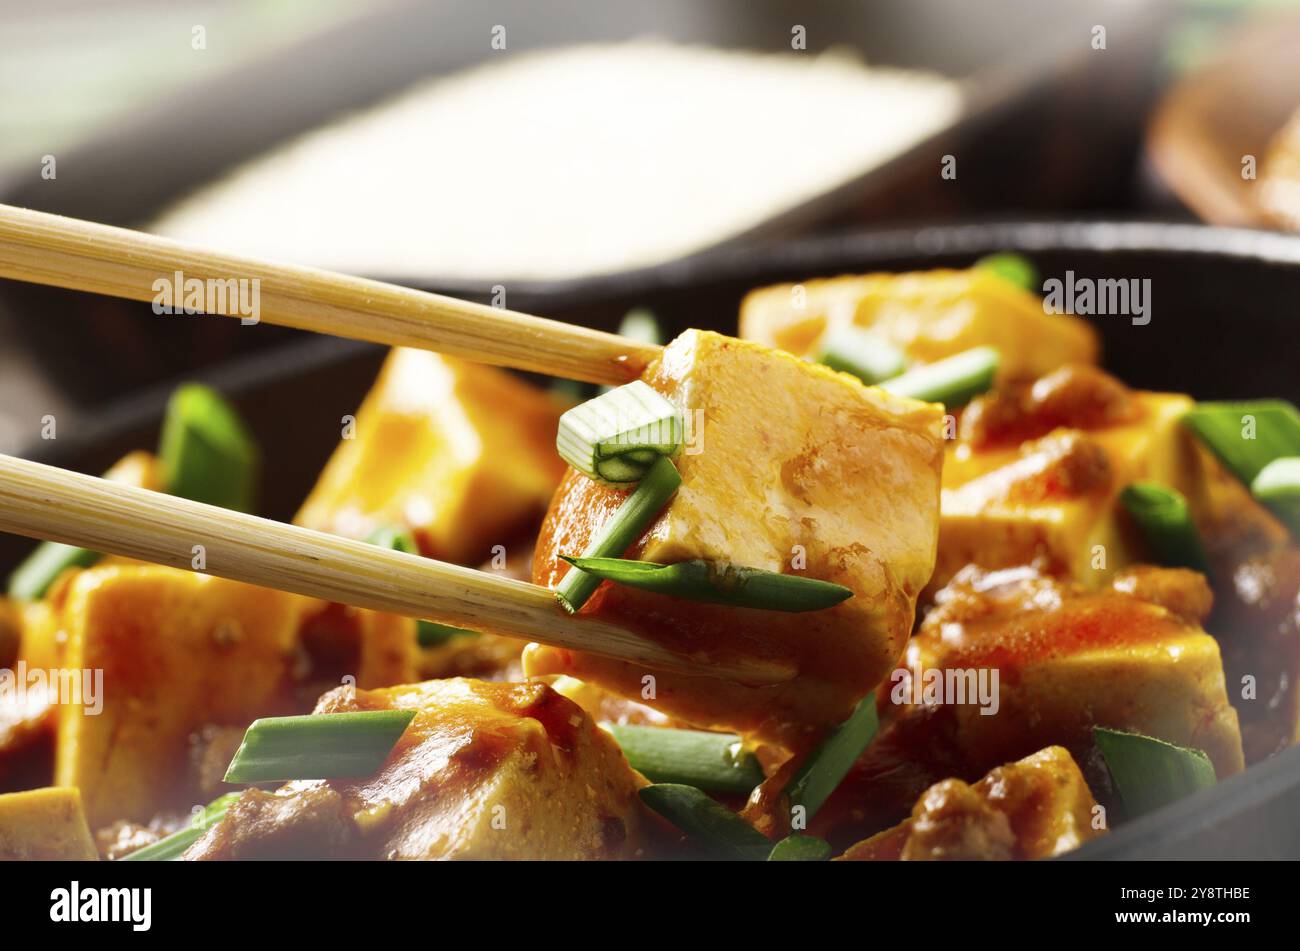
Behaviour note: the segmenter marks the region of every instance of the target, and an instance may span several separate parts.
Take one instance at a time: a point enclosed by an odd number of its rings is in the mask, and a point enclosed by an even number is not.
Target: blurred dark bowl
[[[113,224],[140,227],[175,199],[232,166],[341,113],[371,104],[419,79],[471,66],[490,54],[486,39],[493,23],[510,23],[512,43],[523,49],[654,35],[677,41],[760,50],[789,50],[791,24],[806,26],[809,51],[850,46],[874,64],[933,70],[963,82],[970,108],[959,122],[887,164],[725,243],[740,248],[853,224],[995,213],[1031,215],[1126,207],[1144,114],[1155,90],[1156,49],[1170,9],[1165,1],[1135,5],[1121,0],[1057,0],[1049,5],[997,0],[971,4],[940,0],[885,0],[867,5],[844,0],[803,3],[786,0],[668,0],[647,6],[566,1],[540,6],[527,0],[455,0],[437,4],[393,3],[176,94],[59,158],[60,168],[76,170],[53,181],[0,175],[0,202]],[[235,356],[302,339],[290,331],[268,326],[238,331],[229,322],[156,320],[145,305],[0,280],[0,311],[14,315],[13,331],[66,395],[83,406]],[[433,262],[427,274],[385,275],[428,290],[450,286]],[[956,182],[939,178],[940,158],[947,153],[960,157]],[[1094,24],[1107,26],[1108,49],[1090,47]]]
[[[1185,391],[1204,398],[1279,396],[1300,402],[1300,381],[1292,364],[1295,318],[1290,305],[1300,293],[1300,236],[1183,225],[1111,224],[992,224],[862,233],[741,252],[718,252],[659,268],[606,278],[513,289],[512,306],[562,319],[612,328],[629,306],[649,306],[674,333],[691,326],[734,332],[738,305],[745,292],[763,284],[843,273],[966,265],[979,256],[1009,248],[1031,257],[1045,279],[1073,270],[1076,276],[1151,279],[1151,323],[1136,327],[1125,317],[1093,317],[1104,338],[1106,366],[1141,387]],[[336,444],[340,416],[355,411],[384,355],[382,347],[325,338],[307,338],[302,344],[265,353],[198,375],[230,395],[248,419],[264,451],[262,513],[282,520],[290,517]],[[1300,748],[1295,748],[1186,800],[1127,825],[1071,856],[1082,858],[1300,858]],[[167,387],[156,387],[104,411],[53,442],[32,445],[26,456],[82,471],[99,473],[130,449],[154,446]],[[26,539],[0,535],[0,573],[7,573],[31,546]]]

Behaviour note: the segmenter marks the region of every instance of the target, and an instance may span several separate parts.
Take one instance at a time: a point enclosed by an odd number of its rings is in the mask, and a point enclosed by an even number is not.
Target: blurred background
[[[484,300],[499,286],[528,297],[549,286],[580,295],[586,281],[817,233],[953,221],[1135,219],[1186,220],[1265,229],[1300,229],[1300,130],[1287,124],[1300,102],[1300,4],[1291,0],[980,0],[879,0],[871,3],[780,0],[664,0],[641,4],[521,0],[227,0],[45,0],[0,2],[0,202],[149,230],[239,252],[334,268]],[[146,388],[248,357],[286,361],[313,342],[294,332],[214,318],[155,318],[147,306],[0,280],[0,451],[14,451],[36,439],[45,413],[73,423]]]

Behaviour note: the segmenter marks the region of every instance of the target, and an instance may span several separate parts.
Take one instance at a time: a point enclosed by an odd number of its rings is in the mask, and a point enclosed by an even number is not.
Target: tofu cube
[[[1099,351],[1097,334],[1087,322],[1074,316],[1046,313],[1039,297],[986,270],[977,268],[894,274],[851,275],[760,288],[747,295],[740,308],[740,336],[803,356],[816,357],[827,329],[850,324],[878,334],[903,352],[910,364],[924,365],[978,346],[993,346],[1001,352],[1000,380],[1034,378],[1067,363],[1096,362]]]
[[[299,525],[362,539],[379,527],[396,526],[411,530],[423,555],[460,563],[471,563],[486,555],[492,545],[510,541],[518,532],[531,528],[544,509],[565,467],[553,448],[561,408],[546,393],[505,372],[424,351],[394,348],[356,416],[354,437],[342,439],[295,519]]]
[[[877,694],[882,726],[875,739],[809,829],[836,840],[876,831],[902,817],[925,788],[950,777],[970,782],[995,767],[1051,746],[1064,746],[1082,766],[1099,798],[1106,801],[1110,783],[1091,737],[1094,726],[1136,732],[1206,752],[1220,780],[1243,769],[1242,741],[1236,712],[1229,703],[1218,644],[1198,623],[1212,600],[1200,574],[1181,569],[1152,569],[1115,578],[1115,588],[1091,592],[1021,568],[996,572],[966,571],[940,594],[939,602],[910,642],[899,667]],[[974,684],[992,685],[997,681],[987,698],[975,695]]]
[[[369,778],[290,782],[273,796],[251,790],[185,857],[192,859],[304,856],[385,859],[488,859],[569,860],[632,858],[641,852],[646,818],[636,792],[646,782],[630,768],[616,744],[581,708],[543,684],[515,684],[449,679],[371,691],[338,688],[322,697],[315,712],[322,715],[361,710],[413,710],[417,713],[383,766]]]
[[[1054,745],[1018,761],[994,769],[972,786],[958,779],[947,779],[929,788],[916,802],[909,819],[852,847],[841,857],[846,860],[1031,860],[1059,856],[1104,833],[1096,803],[1079,768],[1067,749]]]
[[[0,861],[32,860],[49,861],[96,861],[98,857],[82,807],[81,795],[77,789],[64,787],[46,787],[19,792],[0,794]]]
[[[944,470],[938,559],[931,590],[940,588],[968,563],[994,569],[1037,562],[1053,573],[1095,588],[1103,587],[1117,570],[1144,558],[1145,551],[1118,499],[1121,491],[1135,481],[1152,481],[1187,490],[1193,469],[1189,438],[1179,423],[1193,401],[1181,394],[1130,393],[1131,412],[1123,422],[1094,426],[1062,426],[1036,438],[1008,445],[978,446],[961,439],[949,451]]]
[[[704,676],[683,676],[577,653],[534,646],[524,656],[529,674],[567,674],[606,688],[696,726],[732,729],[799,746],[847,716],[855,702],[886,676],[911,632],[916,598],[933,570],[942,439],[941,407],[900,398],[785,353],[709,332],[691,331],[674,340],[642,378],[686,414],[692,428],[688,446],[673,460],[682,475],[681,488],[627,556],[662,564],[702,558],[843,583],[855,596],[830,609],[794,614],[695,602],[605,583],[583,611],[616,620],[707,667],[710,657],[754,657],[793,665],[798,675],[783,685],[757,687]],[[569,568],[559,556],[581,554],[628,493],[570,470],[551,504],[534,557],[534,582],[552,587]]]
[[[118,566],[96,567],[79,573],[69,584],[61,618],[66,641],[62,666],[71,673],[103,671],[97,696],[88,696],[83,673],[81,697],[61,697],[58,714],[55,784],[80,788],[89,822],[96,827],[118,819],[146,821],[164,807],[187,807],[186,770],[189,736],[205,726],[242,726],[283,704],[303,609],[309,599],[167,567]]]

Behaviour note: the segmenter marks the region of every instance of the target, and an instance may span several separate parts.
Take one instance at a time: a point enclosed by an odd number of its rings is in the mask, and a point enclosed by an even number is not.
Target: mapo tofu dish
[[[298,525],[539,585],[553,592],[557,623],[608,620],[689,663],[667,667],[318,599],[205,574],[201,553],[190,571],[44,542],[13,572],[0,607],[0,858],[114,860],[630,859],[839,860],[1039,859],[1062,855],[1289,747],[1300,729],[1300,414],[1283,400],[1219,403],[1136,389],[1105,371],[1096,331],[1085,319],[1045,308],[1029,261],[1001,254],[964,270],[846,276],[755,289],[742,303],[736,337],[692,329],[669,341],[637,380],[599,392],[546,387],[505,371],[422,350],[394,349],[297,514]],[[157,450],[140,447],[104,474],[109,480],[239,511],[255,508],[258,449],[237,412],[210,388],[187,384],[172,395]],[[641,310],[625,319],[625,336],[660,336],[654,317]]]

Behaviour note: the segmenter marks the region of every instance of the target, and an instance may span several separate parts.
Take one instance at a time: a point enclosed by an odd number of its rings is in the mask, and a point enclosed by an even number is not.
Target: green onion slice
[[[9,576],[7,589],[10,597],[24,601],[38,600],[45,596],[50,586],[63,571],[72,568],[89,568],[101,558],[101,554],[87,549],[55,542],[46,541],[39,544]]]
[[[764,861],[772,851],[772,843],[742,818],[719,804],[698,788],[679,784],[655,784],[643,788],[638,792],[643,802],[686,834],[689,839],[720,857],[742,860]]]
[[[453,639],[459,637],[475,637],[479,636],[478,632],[421,619],[417,621],[417,641],[420,646],[428,648],[441,646]]]
[[[1188,504],[1183,495],[1175,490],[1155,483],[1132,483],[1121,492],[1120,500],[1140,530],[1152,554],[1159,563],[1166,566],[1190,568],[1205,573],[1209,569],[1202,540],[1192,520]]]
[[[1152,811],[1216,783],[1216,774],[1212,763],[1204,751],[1183,747],[1144,735],[1096,727],[1093,731],[1094,739],[1105,760],[1128,815],[1132,818]]]
[[[204,835],[207,830],[223,819],[228,808],[240,797],[241,793],[233,792],[222,796],[207,805],[200,814],[195,816],[187,826],[151,844],[122,857],[121,861],[172,861],[179,860],[186,849]]]
[[[410,710],[383,710],[257,719],[249,728],[224,777],[227,783],[256,783],[302,779],[353,778],[371,776],[383,763],[416,713]]]
[[[583,554],[587,558],[621,556],[642,534],[657,516],[680,485],[682,478],[668,457],[661,456],[652,465],[640,482],[602,527]],[[555,588],[556,598],[569,614],[580,610],[599,585],[602,579],[576,568],[571,568]]]
[[[878,722],[874,692],[860,700],[852,714],[823,741],[803,763],[786,788],[785,793],[792,807],[804,806],[806,820],[811,820],[847,774],[874,737],[877,730]]]
[[[785,612],[805,612],[828,608],[853,596],[852,588],[826,581],[754,568],[694,560],[668,565],[622,558],[561,556],[566,561],[589,575],[627,586],[697,601]]]
[[[1294,405],[1282,400],[1260,400],[1241,402],[1213,402],[1199,403],[1184,416],[1183,421],[1220,460],[1231,471],[1248,487],[1268,464],[1278,458],[1300,456],[1300,415]]]
[[[159,446],[159,454],[164,484],[170,494],[246,513],[253,508],[258,453],[253,439],[234,408],[215,391],[204,385],[190,383],[177,388],[168,403]]]
[[[421,619],[417,621],[416,635],[418,644],[422,647],[439,647],[458,636],[477,636],[477,632]],[[419,555],[418,547],[410,533],[402,528],[389,525],[378,528],[365,539],[369,543],[408,554]]]
[[[884,389],[896,395],[932,402],[940,402],[949,407],[958,407],[992,387],[999,364],[999,352],[992,347],[977,347],[917,368],[879,384]]]
[[[609,729],[632,767],[652,782],[684,784],[711,792],[748,794],[763,781],[764,775],[754,754],[744,748],[740,737],[734,734],[634,725],[611,725]]]
[[[1027,291],[1039,292],[1039,283],[1037,269],[1028,259],[1021,255],[1011,252],[1003,252],[983,257],[973,265],[977,268],[990,271]]]
[[[674,405],[642,381],[638,380],[610,391],[569,410],[561,416],[556,444],[558,452],[571,466],[592,478],[609,483],[626,483],[641,480],[657,458],[674,454],[682,445],[684,425],[681,415]]]
[[[832,848],[826,840],[817,837],[796,833],[785,838],[776,843],[768,857],[768,861],[826,861],[831,858]]]
[[[906,367],[904,354],[887,340],[879,335],[853,325],[833,326],[824,336],[821,342],[820,362],[833,369],[855,375],[870,386],[901,375]]]
[[[647,344],[662,344],[664,335],[657,319],[653,312],[646,308],[634,308],[626,313],[619,325],[617,333],[621,336]]]
[[[367,536],[365,541],[380,547],[408,554],[419,555],[419,550],[411,534],[403,528],[386,524],[376,529]]]
[[[1290,529],[1295,536],[1300,537],[1300,455],[1276,459],[1263,468],[1251,483],[1252,491],[1256,498],[1271,509]]]

